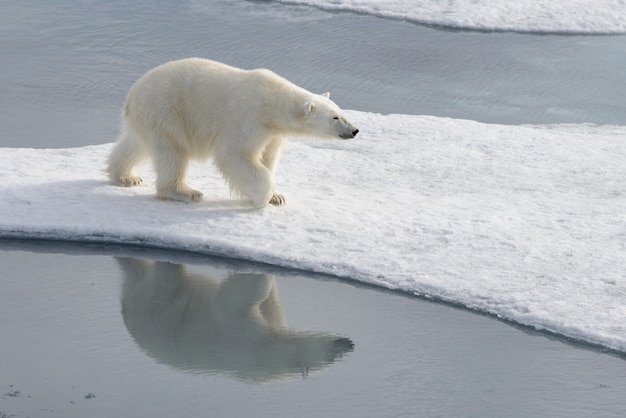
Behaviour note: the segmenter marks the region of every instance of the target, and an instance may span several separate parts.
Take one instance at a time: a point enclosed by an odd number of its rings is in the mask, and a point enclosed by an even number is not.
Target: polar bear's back
[[[209,156],[215,143],[219,142],[218,136],[238,137],[252,130],[258,131],[261,124],[260,119],[267,118],[268,102],[276,103],[276,94],[284,99],[300,89],[288,81],[268,70],[244,70],[218,62],[199,58],[190,58],[177,61],[168,62],[149,71],[136,82],[129,91],[124,108],[124,120],[136,134],[146,141],[156,140],[154,133],[158,132],[160,136],[167,136],[167,141],[174,141],[181,148],[201,159]]]
[[[187,89],[185,87],[212,86],[218,87],[224,83],[238,85],[244,78],[247,71],[218,62],[199,58],[189,58],[176,61],[172,61],[153,68],[143,75],[132,87],[129,93],[129,97],[134,91],[141,90],[143,95],[148,91],[159,94],[168,91],[173,92]]]

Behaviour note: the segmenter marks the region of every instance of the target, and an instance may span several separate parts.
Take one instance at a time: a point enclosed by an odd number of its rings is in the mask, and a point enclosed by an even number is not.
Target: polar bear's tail
[[[135,167],[145,160],[148,155],[148,151],[138,138],[134,134],[128,127],[125,122],[122,127],[120,135],[108,159],[108,164],[107,169],[111,183],[116,185],[128,187],[142,184],[143,180],[135,173]]]

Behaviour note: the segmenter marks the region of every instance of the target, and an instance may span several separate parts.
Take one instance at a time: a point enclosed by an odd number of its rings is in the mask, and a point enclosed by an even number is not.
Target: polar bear
[[[120,136],[108,159],[108,173],[112,183],[123,186],[141,185],[142,179],[136,174],[135,167],[150,156],[156,173],[156,196],[161,199],[194,202],[201,200],[202,193],[189,187],[186,182],[186,173],[189,160],[203,160],[211,158],[235,195],[249,198],[256,207],[285,204],[285,198],[276,192],[274,176],[282,147],[288,135],[298,135],[347,139],[355,137],[359,131],[346,118],[341,110],[329,97],[329,93],[317,95],[295,85],[267,69],[244,70],[206,59],[188,58],[163,64],[147,72],[130,88],[123,110],[123,121]]]
[[[274,276],[267,274],[246,273],[218,270],[225,278],[211,276],[190,271],[183,265],[165,262],[122,257],[116,257],[124,274],[121,303],[123,320],[130,334],[143,351],[160,363],[194,373],[223,373],[244,380],[261,382],[301,375],[326,368],[354,350],[354,344],[350,338],[324,333],[288,329]]]

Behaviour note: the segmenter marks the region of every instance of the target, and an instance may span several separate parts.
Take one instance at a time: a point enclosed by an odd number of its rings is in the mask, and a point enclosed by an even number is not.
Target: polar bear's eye
[[[338,120],[339,118],[340,117],[336,116],[332,118],[335,120]]]

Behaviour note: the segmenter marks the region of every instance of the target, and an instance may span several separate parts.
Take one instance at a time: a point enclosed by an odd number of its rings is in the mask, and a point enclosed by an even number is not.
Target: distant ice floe
[[[445,1],[437,0],[333,0],[329,1],[293,0],[277,0],[282,3],[309,5],[331,11],[347,11],[387,18],[399,19],[421,24],[461,29],[492,31],[509,31],[539,33],[626,34],[626,3],[622,0],[452,0]]]

